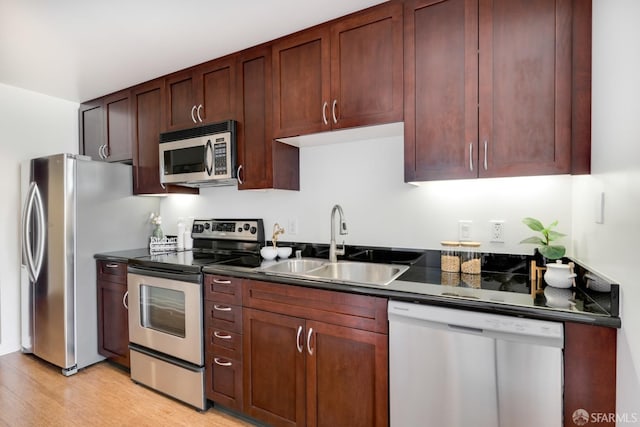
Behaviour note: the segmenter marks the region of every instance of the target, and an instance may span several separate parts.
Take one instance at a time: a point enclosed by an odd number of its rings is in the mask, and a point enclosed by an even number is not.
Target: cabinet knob
[[[487,156],[487,149],[488,143],[486,139],[484,142],[484,170],[486,170],[488,169]]]
[[[123,297],[122,302],[123,306],[128,310],[128,291],[126,291]]]
[[[334,99],[332,106],[332,113],[333,123],[336,124],[337,124],[336,108],[337,106],[337,99]]]
[[[311,346],[311,339],[313,332],[313,328],[310,328],[307,335],[307,340],[306,342],[308,354],[312,356],[314,351]]]
[[[214,358],[214,362],[218,365],[225,367],[229,367],[232,366],[232,362],[228,361],[225,361],[225,359],[217,358],[218,357]]]
[[[230,284],[232,283],[231,280],[215,279],[213,279],[213,282],[217,284]]]
[[[473,171],[473,142],[470,142],[469,145],[469,165],[470,171]]]
[[[204,107],[203,106],[201,103],[200,105],[198,105],[196,112],[197,117],[199,122],[202,123],[203,121],[203,120],[200,114],[200,110]]]
[[[224,312],[232,311],[232,308],[228,306],[226,306],[215,304],[214,307],[215,310],[220,311],[226,311]]]
[[[241,177],[241,171],[243,167],[243,165],[239,165],[237,169],[237,171],[236,176],[239,184],[243,184],[243,181]]]
[[[195,117],[196,106],[194,105],[193,104],[191,111],[191,117],[193,122],[196,123],[197,123],[197,121]]]
[[[301,353],[303,352],[303,343],[301,342],[302,326],[299,326],[297,331],[296,344],[298,352]]]
[[[322,113],[323,121],[325,125],[328,125],[328,122],[326,112],[328,105],[329,104],[325,101],[323,104],[322,109]]]

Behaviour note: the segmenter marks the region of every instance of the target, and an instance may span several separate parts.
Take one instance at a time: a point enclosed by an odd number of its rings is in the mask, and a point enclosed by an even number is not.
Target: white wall
[[[618,335],[618,399],[617,410],[619,414],[636,414],[640,423],[640,312],[638,308],[640,296],[638,265],[640,234],[640,107],[640,49],[636,48],[640,37],[640,3],[636,0],[593,0],[593,43],[592,176],[575,178],[573,192],[573,230],[576,243],[574,253],[576,257],[622,285],[622,299],[623,326]],[[605,192],[605,215],[603,224],[596,224],[593,220],[594,199],[601,192]]]
[[[177,218],[183,216],[208,217],[264,217],[266,233],[269,237],[275,221],[288,230],[281,240],[328,243],[330,238],[330,214],[332,206],[337,202],[343,207],[349,230],[345,243],[378,246],[437,249],[441,240],[458,240],[458,220],[472,220],[472,238],[482,242],[485,252],[533,253],[531,245],[520,245],[519,241],[532,234],[520,221],[526,216],[535,216],[547,223],[558,218],[561,231],[571,235],[571,176],[557,176],[427,182],[418,187],[403,182],[403,142],[401,137],[379,139],[302,148],[300,152],[301,191],[297,192],[276,190],[254,191],[239,191],[233,187],[203,188],[200,196],[170,196],[161,202],[165,232],[175,232]],[[489,243],[489,220],[505,220],[505,244]],[[292,235],[289,231],[289,219],[297,219],[299,233]],[[564,243],[571,243],[568,236]]]
[[[0,193],[2,200],[0,207],[0,233],[1,239],[0,250],[0,355],[18,350],[20,345],[19,337],[20,325],[19,319],[20,245],[19,231],[21,210],[20,189],[20,163],[31,158],[58,152],[78,153],[78,125],[77,114],[78,104],[0,84],[0,170],[2,174],[0,181]]]

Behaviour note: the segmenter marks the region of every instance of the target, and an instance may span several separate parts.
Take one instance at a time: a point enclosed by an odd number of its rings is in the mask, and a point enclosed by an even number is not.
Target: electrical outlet
[[[286,233],[290,235],[296,235],[298,232],[298,222],[297,218],[289,218],[287,224]]]
[[[459,234],[458,239],[461,241],[467,241],[471,240],[471,231],[472,221],[470,220],[460,220],[458,221],[459,225]]]
[[[490,220],[490,241],[496,243],[504,243],[504,220]]]

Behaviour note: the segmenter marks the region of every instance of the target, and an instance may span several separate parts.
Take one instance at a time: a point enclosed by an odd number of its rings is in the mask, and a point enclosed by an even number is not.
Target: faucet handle
[[[347,225],[345,221],[340,221],[340,232],[339,230],[340,235],[346,235],[348,234]],[[344,243],[343,241],[343,245],[344,247]]]

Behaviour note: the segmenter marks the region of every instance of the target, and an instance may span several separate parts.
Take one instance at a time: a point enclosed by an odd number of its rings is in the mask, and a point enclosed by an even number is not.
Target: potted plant
[[[538,245],[538,251],[544,258],[553,260],[560,259],[565,255],[566,250],[564,246],[550,243],[566,235],[553,230],[559,222],[556,220],[546,227],[538,220],[530,217],[528,217],[523,219],[523,223],[534,231],[539,232],[542,236],[534,236],[524,239],[519,243],[534,244]]]

